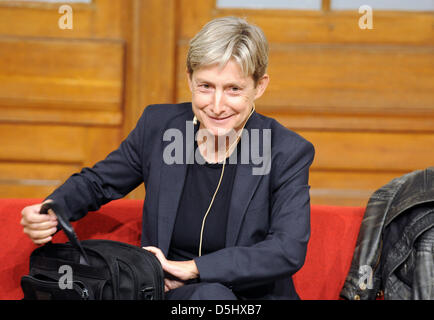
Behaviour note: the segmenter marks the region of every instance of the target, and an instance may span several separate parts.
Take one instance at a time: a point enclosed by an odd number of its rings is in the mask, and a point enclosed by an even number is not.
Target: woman
[[[303,264],[310,231],[309,217],[310,213],[308,174],[315,153],[312,144],[272,119],[255,113],[254,103],[265,91],[269,81],[266,71],[268,63],[268,44],[260,29],[239,18],[227,17],[211,21],[191,40],[187,60],[187,77],[192,96],[192,102],[173,105],[152,105],[145,109],[135,128],[116,150],[92,168],[85,168],[79,173],[73,175],[48,198],[61,204],[73,222],[111,200],[123,197],[144,181],[146,191],[146,200],[143,207],[142,246],[156,255],[166,273],[165,288],[167,299],[237,299],[241,298],[274,299],[298,299],[291,277]],[[57,221],[53,215],[39,215],[39,204],[22,209],[24,232],[37,244],[47,243],[56,230]]]

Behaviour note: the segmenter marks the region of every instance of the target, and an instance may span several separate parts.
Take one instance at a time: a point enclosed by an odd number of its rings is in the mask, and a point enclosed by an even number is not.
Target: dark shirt
[[[222,170],[223,162],[212,164],[205,162],[202,157],[200,164],[196,161],[192,164],[188,164],[187,173],[182,195],[178,209],[170,247],[168,257],[169,260],[190,260],[198,256],[199,251],[200,235],[203,219],[211,201],[218,184]],[[236,168],[236,164],[232,164],[226,159],[225,169],[221,184],[209,213],[206,219],[204,228],[202,246],[202,255],[219,250],[225,247],[226,232],[228,212]],[[194,150],[198,149],[196,141]]]

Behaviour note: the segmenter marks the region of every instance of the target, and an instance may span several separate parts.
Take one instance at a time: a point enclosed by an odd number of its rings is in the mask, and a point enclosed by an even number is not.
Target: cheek
[[[231,97],[227,100],[229,105],[233,108],[232,109],[236,111],[237,113],[242,114],[248,113],[251,108],[252,104],[252,102],[249,98],[249,96],[238,96],[236,97]]]
[[[192,97],[192,101],[195,106],[200,109],[201,109],[205,107],[209,104],[211,100],[210,95],[201,94],[195,93],[193,93]]]
[[[231,102],[232,104],[236,105],[240,108],[241,108],[246,105],[251,105],[252,101],[254,101],[254,96],[251,91],[247,91],[236,95],[229,95],[229,93],[226,97],[227,101]]]

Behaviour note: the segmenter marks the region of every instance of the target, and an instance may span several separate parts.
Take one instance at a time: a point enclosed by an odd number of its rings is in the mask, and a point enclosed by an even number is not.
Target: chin
[[[203,124],[206,129],[214,136],[223,136],[227,135],[233,131],[235,132],[235,124],[236,124],[233,120],[224,124],[220,124],[220,125],[213,123],[213,121],[206,121],[209,119],[206,119]]]
[[[233,128],[217,127],[206,128],[213,136],[223,136],[228,134],[232,129]]]

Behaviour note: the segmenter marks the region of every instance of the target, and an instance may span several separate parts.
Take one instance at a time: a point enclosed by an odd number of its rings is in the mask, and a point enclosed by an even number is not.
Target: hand
[[[177,261],[167,260],[163,253],[160,249],[155,247],[150,246],[148,247],[143,247],[143,249],[147,250],[152,253],[157,257],[161,264],[163,269],[168,275],[165,279],[165,292],[179,287],[183,285],[185,281],[197,278],[199,274],[197,267],[194,260],[184,261]]]
[[[184,285],[185,283],[186,282],[174,279],[165,278],[164,280],[165,288],[165,292],[178,288]]]
[[[52,240],[52,236],[57,230],[57,219],[53,211],[50,209],[47,214],[40,214],[39,212],[41,207],[43,203],[25,207],[21,212],[22,218],[20,223],[23,227],[23,232],[29,236],[32,241],[36,244],[41,245],[48,242]],[[51,201],[50,199],[45,202]]]

